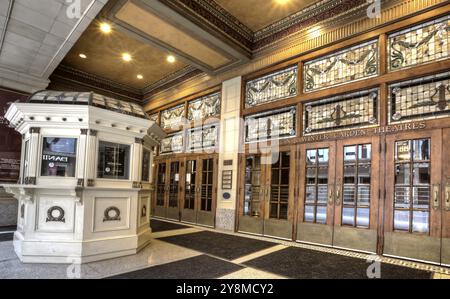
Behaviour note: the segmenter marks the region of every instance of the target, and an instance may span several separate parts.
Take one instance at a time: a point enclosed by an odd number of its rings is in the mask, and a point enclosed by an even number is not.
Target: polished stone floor
[[[295,243],[239,234],[221,232],[199,227],[195,227],[157,220],[152,220],[153,240],[150,245],[136,255],[80,265],[23,264],[15,257],[11,240],[0,241],[0,279],[17,278],[121,278],[129,279],[142,278],[186,279],[199,278],[247,279],[296,278],[307,279],[314,278],[367,278],[367,269],[371,264],[365,255],[332,249],[328,249]],[[450,278],[448,269],[392,259],[380,258],[380,270],[381,278]]]

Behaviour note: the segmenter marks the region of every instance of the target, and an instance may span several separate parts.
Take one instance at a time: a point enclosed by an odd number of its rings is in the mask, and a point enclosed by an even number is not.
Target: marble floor
[[[371,265],[367,261],[367,255],[340,250],[330,249],[259,237],[218,231],[194,226],[181,225],[157,220],[151,220],[155,229],[152,242],[136,255],[79,265],[29,264],[22,264],[14,254],[12,240],[0,241],[0,279],[32,278],[49,279],[79,278],[86,279],[106,278],[125,279],[143,278],[148,279],[156,278],[243,279],[321,278],[367,278],[367,268]],[[380,257],[381,267],[381,278],[450,278],[450,269]]]

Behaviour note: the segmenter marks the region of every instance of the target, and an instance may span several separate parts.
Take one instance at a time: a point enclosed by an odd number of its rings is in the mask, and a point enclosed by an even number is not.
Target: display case
[[[14,248],[22,262],[37,263],[82,263],[132,254],[149,244],[151,231],[149,221],[152,190],[151,178],[154,149],[166,135],[157,124],[146,115],[141,106],[91,93],[41,91],[32,95],[26,103],[12,103],[4,117],[23,137],[20,176],[19,184],[2,185],[7,192],[13,194],[19,203],[17,231],[14,236]]]

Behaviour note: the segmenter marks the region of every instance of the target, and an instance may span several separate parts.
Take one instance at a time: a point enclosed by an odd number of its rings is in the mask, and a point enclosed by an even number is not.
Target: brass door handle
[[[436,210],[438,209],[440,205],[439,201],[440,184],[434,184],[433,187],[433,199],[432,206],[434,210]]]
[[[446,188],[445,205],[445,209],[446,211],[450,211],[450,185],[447,185]]]
[[[328,203],[328,204],[332,205],[330,204],[333,204],[334,200],[334,192],[333,187],[331,184],[329,187]]]
[[[338,182],[336,188],[336,200],[335,204],[338,206],[340,205],[341,201],[341,186],[340,182]]]

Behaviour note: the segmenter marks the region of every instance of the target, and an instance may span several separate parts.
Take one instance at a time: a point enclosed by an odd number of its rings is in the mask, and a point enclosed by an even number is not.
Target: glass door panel
[[[264,197],[265,207],[264,220],[263,235],[292,240],[293,229],[294,209],[295,178],[296,172],[295,150],[293,146],[281,147],[280,151],[272,154],[272,159],[271,164],[266,165],[265,170],[265,187]]]
[[[404,257],[438,263],[441,262],[442,210],[442,187],[444,183],[442,176],[442,167],[448,163],[448,156],[443,156],[442,147],[442,129],[429,131],[414,132],[399,134],[386,137],[386,193],[384,239],[383,253],[386,255]]]
[[[168,170],[168,179],[169,177],[168,186],[168,203],[167,218],[176,220],[180,220],[179,198],[180,192],[180,170],[181,164],[180,166],[180,161],[170,161],[170,167]]]
[[[379,149],[380,143],[380,138],[377,136],[373,137],[364,137],[341,141],[337,141],[336,184],[335,217],[335,224],[333,240],[333,246],[346,248],[370,252],[377,253],[378,229],[379,185],[379,154],[374,152],[374,149]]]
[[[198,171],[198,159],[187,158],[186,162],[184,183],[184,203],[182,211],[181,220],[185,222],[196,223],[197,215],[196,209],[198,209],[197,205],[198,185],[198,180],[199,176]]]
[[[240,165],[243,175],[241,179],[241,183],[243,186],[243,190],[241,189],[239,221],[238,230],[243,232],[263,235],[264,196],[266,165],[261,162],[266,160],[259,154],[250,154],[241,158],[241,162]]]
[[[303,144],[298,147],[299,155],[299,175],[297,180],[299,191],[296,240],[303,242],[332,245],[334,208],[334,189],[336,142],[324,142],[322,143]]]
[[[197,189],[199,194],[197,204],[198,208],[196,221],[199,224],[213,227],[215,223],[215,214],[216,196],[217,190],[216,186],[217,178],[217,156],[207,156],[199,159],[199,181]]]
[[[162,217],[166,217],[166,206],[165,208],[166,196],[166,162],[161,162],[157,164],[156,187],[156,198],[154,214],[156,216]]]

